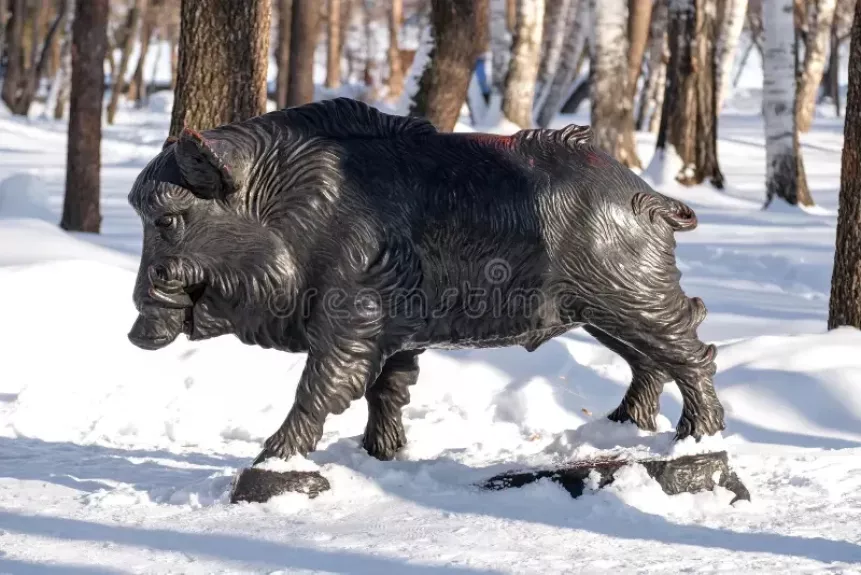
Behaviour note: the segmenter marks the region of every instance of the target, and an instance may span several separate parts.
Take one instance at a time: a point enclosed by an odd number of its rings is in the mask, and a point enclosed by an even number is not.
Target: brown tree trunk
[[[152,35],[153,34],[155,6],[144,6],[142,14],[142,23],[140,37],[140,52],[132,77],[128,90],[127,98],[134,101],[139,108],[146,97],[147,88],[143,76]]]
[[[240,121],[265,113],[266,109],[270,8],[269,0],[234,2],[227,0],[182,0],[179,51],[179,62],[170,131],[170,135],[178,135],[185,126],[200,130]]]
[[[123,44],[121,48],[121,57],[112,80],[111,96],[107,108],[107,123],[113,125],[120,96],[125,87],[125,77],[135,40],[137,37],[137,30],[141,12],[143,0],[134,0],[129,9],[123,37]]]
[[[861,2],[857,2],[855,10],[855,15],[851,34],[849,62],[849,82],[845,114],[841,183],[835,250],[829,311],[828,328],[833,329],[842,326],[853,326],[861,330]]]
[[[666,86],[657,145],[656,159],[662,161],[668,144],[680,158],[682,165],[675,179],[685,186],[697,185],[707,180],[718,189],[723,188],[723,177],[717,160],[717,115],[716,111],[717,93],[715,63],[716,13],[715,0],[681,0],[670,3],[668,33],[670,59],[667,69]]]
[[[7,37],[7,64],[2,89],[2,100],[14,114],[17,101],[20,93],[25,72],[24,61],[24,52],[26,8],[26,0],[14,0],[11,5],[12,9],[10,20],[7,25],[8,30]]]
[[[633,109],[633,100],[636,94],[638,80],[640,76],[647,43],[649,37],[651,18],[654,0],[629,0],[628,31],[628,91],[631,101],[631,105]]]
[[[62,6],[54,21],[46,32],[42,20],[48,16],[47,5],[41,5],[36,12],[31,23],[33,33],[31,37],[33,45],[30,49],[31,63],[26,70],[22,67],[12,73],[7,72],[8,76],[4,83],[4,100],[13,114],[27,115],[38,90],[40,80],[44,76],[47,65],[50,58],[51,48],[64,17],[65,7]],[[5,90],[7,82],[11,83],[11,93],[7,96]]]
[[[392,4],[389,12],[389,35],[390,41],[388,51],[389,74],[388,83],[388,97],[392,100],[399,98],[403,90],[404,84],[404,73],[401,63],[401,57],[399,45],[399,34],[403,19],[403,11],[402,0],[392,0]]]
[[[328,0],[327,45],[327,66],[326,87],[330,89],[334,89],[339,87],[341,83],[340,76],[341,53],[340,36],[341,38],[340,30],[341,26],[340,17],[341,13],[340,8],[340,0]]]
[[[6,0],[0,0],[0,56],[5,53],[6,43],[6,28],[8,16],[8,8]]]
[[[278,17],[279,17],[276,53],[277,70],[276,83],[276,103],[279,109],[287,106],[287,97],[290,75],[290,53],[293,0],[279,0]]]
[[[488,26],[488,0],[431,0],[431,23],[433,42],[428,61],[418,82],[418,91],[413,98],[410,115],[426,117],[442,131],[450,131],[454,128],[465,100],[474,64],[484,45]]]
[[[72,68],[65,193],[61,226],[64,230],[99,233],[101,222],[100,206],[101,130],[102,103],[104,90],[104,61],[107,48],[107,23],[109,8],[109,0],[77,0],[73,25]]]
[[[316,0],[293,0],[293,6],[291,26],[289,78],[287,100],[287,106],[292,107],[312,102],[314,98],[314,62],[319,30],[319,5]]]

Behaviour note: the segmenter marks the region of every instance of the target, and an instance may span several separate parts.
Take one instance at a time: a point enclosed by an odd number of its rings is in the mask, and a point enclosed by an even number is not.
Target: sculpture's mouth
[[[197,331],[195,321],[195,304],[203,296],[204,288],[201,284],[180,292],[175,290],[165,291],[155,287],[150,289],[149,295],[153,303],[143,308],[128,335],[130,342],[141,349],[150,350],[157,350],[165,347],[174,341],[181,333],[186,335],[190,340],[201,339]]]

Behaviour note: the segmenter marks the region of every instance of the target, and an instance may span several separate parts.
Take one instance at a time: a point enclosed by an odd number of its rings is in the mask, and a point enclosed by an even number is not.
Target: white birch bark
[[[650,75],[649,86],[646,96],[646,103],[649,121],[649,131],[656,134],[659,128],[661,112],[665,93],[667,68],[669,57],[669,48],[667,35],[668,9],[668,0],[656,0],[650,27],[649,64],[649,71]]]
[[[721,110],[726,97],[730,89],[732,71],[736,56],[739,41],[744,24],[748,6],[748,0],[725,0],[725,11],[722,19],[717,41],[716,67],[716,82],[718,89],[718,99],[717,110]]]
[[[797,124],[800,131],[805,132],[809,130],[813,119],[817,93],[823,76],[826,58],[830,42],[831,29],[837,2],[833,0],[811,0],[807,3],[808,19],[808,35],[805,48],[805,54],[803,71],[798,88]]]
[[[558,69],[568,28],[568,22],[566,17],[574,0],[552,0],[546,4],[544,21],[543,44],[540,60],[540,64],[536,86],[536,95],[534,105],[534,110],[539,111],[547,96],[552,80]]]
[[[776,194],[794,205],[797,196],[798,180],[795,111],[796,83],[795,68],[795,33],[793,11],[793,0],[768,0],[763,3],[762,11],[763,31],[763,97],[762,108],[765,126],[767,171],[766,178],[766,206],[770,203]]]
[[[591,122],[595,135],[595,144],[614,156],[619,144],[625,97],[627,86],[627,31],[628,9],[627,0],[591,0],[591,10],[594,16],[594,49],[591,60],[592,80],[590,95],[592,101]]]
[[[60,64],[57,69],[49,89],[42,115],[44,118],[55,117],[59,119],[66,113],[62,110],[60,118],[55,116],[58,102],[68,102],[71,74],[72,21],[73,23],[75,2],[71,0],[67,0],[65,7],[66,8],[63,37],[61,48]]]
[[[516,0],[516,21],[512,44],[512,52],[505,83],[502,110],[507,119],[522,128],[531,128],[533,124],[533,104],[535,96],[535,86],[538,72],[543,30],[545,4],[544,0]]]
[[[589,0],[574,0],[570,3],[565,19],[565,33],[558,67],[537,110],[536,119],[537,124],[542,127],[547,127],[560,110],[565,101],[569,97],[580,68],[582,57],[586,43],[588,31],[591,27],[589,5]]]

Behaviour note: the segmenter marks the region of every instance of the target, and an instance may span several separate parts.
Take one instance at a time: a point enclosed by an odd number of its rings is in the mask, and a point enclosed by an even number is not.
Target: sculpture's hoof
[[[581,461],[555,469],[504,473],[491,478],[480,485],[483,489],[496,490],[522,486],[546,478],[561,485],[575,498],[583,494],[591,471],[596,471],[600,475],[599,489],[614,482],[616,472],[626,465],[639,464],[645,468],[648,474],[658,482],[664,492],[671,495],[687,492],[713,491],[716,486],[725,487],[735,495],[731,503],[741,500],[750,501],[750,493],[729,465],[727,453],[722,451],[668,459]]]
[[[263,503],[275,496],[290,492],[304,493],[310,498],[314,498],[321,493],[330,489],[329,481],[317,471],[289,471],[281,472],[251,467],[242,470],[235,481],[230,498],[230,503],[246,502]]]

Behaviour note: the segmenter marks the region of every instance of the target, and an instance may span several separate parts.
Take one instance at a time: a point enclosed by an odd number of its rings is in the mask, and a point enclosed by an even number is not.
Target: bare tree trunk
[[[670,0],[668,28],[670,59],[667,69],[666,87],[655,154],[647,172],[662,180],[669,165],[664,164],[668,152],[678,156],[681,166],[673,179],[685,186],[697,185],[708,179],[712,185],[719,189],[723,187],[723,177],[717,160],[717,88],[715,81],[716,0]]]
[[[8,2],[5,0],[0,0],[0,58],[5,53],[6,45],[6,29],[8,17]]]
[[[507,119],[522,128],[531,128],[533,123],[532,113],[535,96],[535,85],[538,72],[544,13],[544,0],[517,0],[516,9],[516,21],[512,46],[512,53],[505,85],[502,110]]]
[[[392,0],[392,4],[389,11],[389,37],[390,41],[388,51],[389,74],[388,81],[388,97],[392,102],[399,98],[403,90],[404,84],[404,74],[401,60],[399,44],[399,35],[403,20],[403,9],[402,0]]]
[[[646,79],[640,100],[640,106],[635,126],[637,130],[642,130],[648,118],[649,131],[654,133],[658,131],[665,88],[666,72],[669,55],[667,36],[668,0],[654,0],[649,31],[648,48],[649,53]]]
[[[178,135],[184,127],[202,130],[250,118],[266,112],[269,27],[271,8],[269,0],[256,0],[244,2],[232,2],[225,0],[182,0],[179,51],[179,62],[170,130],[170,135]]]
[[[763,4],[764,61],[763,66],[763,113],[765,124],[767,168],[766,197],[765,206],[769,205],[776,195],[790,204],[814,205],[806,181],[802,159],[799,148],[796,120],[797,91],[796,84],[796,30],[793,19],[793,0],[772,0]]]
[[[314,60],[317,44],[319,24],[319,4],[314,0],[293,0],[293,8],[291,26],[290,64],[289,68],[290,72],[287,99],[287,106],[292,107],[312,102],[314,98]]]
[[[14,113],[19,96],[21,91],[25,73],[24,62],[24,36],[26,13],[26,5],[25,0],[13,0],[12,5],[11,18],[7,25],[8,30],[7,41],[7,64],[2,89],[2,100],[10,109]]]
[[[542,38],[542,44],[536,88],[536,95],[533,107],[536,112],[540,111],[547,96],[554,77],[559,67],[568,28],[567,16],[574,0],[553,0],[546,2]]]
[[[844,142],[835,253],[831,284],[828,328],[833,329],[842,326],[852,326],[861,330],[861,1],[855,6],[855,15],[851,34],[849,64],[849,81],[844,124]]]
[[[589,0],[573,0],[569,6],[565,18],[564,42],[561,51],[559,66],[551,81],[537,115],[536,122],[541,127],[548,127],[570,94],[582,64],[590,21]]]
[[[630,96],[632,109],[638,82],[642,68],[643,60],[650,31],[651,16],[653,8],[654,0],[629,0],[628,41],[628,92]]]
[[[628,98],[629,91],[628,84],[627,35],[628,11],[627,0],[592,0],[591,9],[594,15],[595,49],[592,58],[592,80],[590,95],[592,103],[591,120],[596,145],[629,167],[641,167],[636,151],[633,129],[632,99]]]
[[[748,6],[748,0],[723,0],[724,7],[717,38],[717,58],[716,81],[719,90],[717,109],[720,113],[725,98],[729,92],[732,68],[735,60],[738,43],[744,24]]]
[[[450,131],[454,128],[465,100],[473,68],[483,46],[487,27],[488,9],[487,0],[431,0],[431,24],[428,30],[429,34],[425,41],[431,43],[426,63],[418,60],[413,64],[423,68],[417,84],[418,89],[409,108],[409,115],[426,117],[442,131]]]
[[[821,82],[825,64],[836,5],[836,0],[812,0],[806,4],[808,20],[808,31],[805,48],[803,71],[798,83],[797,128],[802,132],[809,131],[813,118],[816,101],[816,94]]]
[[[501,111],[506,76],[508,72],[511,55],[513,32],[513,24],[510,26],[508,11],[514,12],[514,6],[510,4],[510,0],[489,0],[489,12],[491,63],[491,76],[490,80],[491,88],[488,110],[488,116],[496,117]]]
[[[341,26],[340,17],[341,13],[340,8],[340,0],[328,0],[328,22],[327,66],[326,87],[331,89],[338,88],[340,84],[341,47],[340,42],[341,35],[340,30]]]
[[[65,11],[62,7],[47,32],[43,21],[49,14],[46,3],[38,7],[32,23],[30,57],[31,61],[29,67],[25,70],[21,68],[12,74],[7,70],[7,77],[4,83],[4,99],[13,114],[26,116],[37,93],[40,81],[44,74],[50,56],[51,46],[63,20]],[[7,95],[5,91],[7,81],[11,83],[14,94]]]
[[[120,61],[115,71],[116,73],[113,79],[110,98],[107,109],[107,123],[113,125],[120,96],[124,90],[125,84],[125,77],[135,40],[138,36],[137,31],[142,5],[142,0],[134,0],[129,9],[126,24],[126,30],[123,37],[124,41],[121,50],[121,54]]]
[[[153,31],[154,17],[155,6],[147,6],[145,5],[142,12],[142,21],[140,37],[140,52],[132,77],[127,96],[129,100],[135,101],[136,106],[140,107],[146,98],[147,88],[144,79],[144,72]]]
[[[276,83],[276,103],[279,108],[287,107],[287,96],[289,84],[290,72],[290,54],[292,19],[292,4],[293,0],[279,0],[278,17],[279,15],[278,28],[278,35],[276,51],[277,72]]]
[[[171,90],[176,91],[177,82],[177,78],[179,71],[179,47],[178,45],[180,41],[178,31],[173,27],[169,27],[167,34],[167,39],[169,47],[171,82]]]
[[[104,85],[104,61],[107,48],[107,23],[109,7],[109,0],[77,0],[73,25],[72,68],[64,207],[60,225],[64,230],[100,233],[101,220],[100,205],[101,131]]]
[[[72,22],[74,18],[75,0],[66,0],[65,13],[63,22],[64,30],[63,39],[60,50],[60,61],[53,78],[47,98],[43,115],[47,117],[51,113],[55,119],[62,119],[65,113],[66,105],[68,101],[71,77]]]

